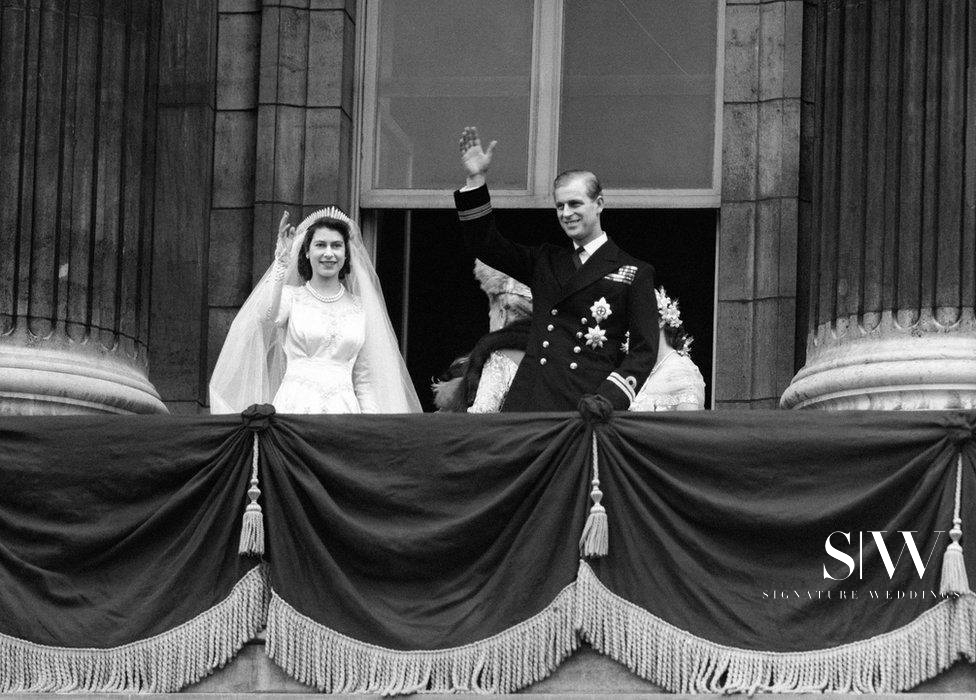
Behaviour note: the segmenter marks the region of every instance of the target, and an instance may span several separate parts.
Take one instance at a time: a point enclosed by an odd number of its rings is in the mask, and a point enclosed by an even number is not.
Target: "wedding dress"
[[[284,288],[276,324],[286,328],[283,348],[286,359],[286,370],[280,386],[272,402],[279,413],[375,413],[379,408],[373,404],[369,370],[366,361],[360,355],[366,332],[366,320],[361,301],[347,293],[336,301],[324,301],[305,286]]]
[[[401,413],[422,411],[411,379],[399,351],[378,280],[356,224],[334,206],[311,214],[298,226],[288,260],[272,263],[241,308],[230,329],[213,372],[209,389],[211,413],[238,413],[253,404],[272,403],[281,413]],[[348,252],[352,272],[342,281],[344,293],[332,302],[319,297],[303,283],[297,269],[302,240],[307,229],[323,217],[340,219],[350,227]],[[270,317],[276,287],[281,286],[281,299],[277,314]]]

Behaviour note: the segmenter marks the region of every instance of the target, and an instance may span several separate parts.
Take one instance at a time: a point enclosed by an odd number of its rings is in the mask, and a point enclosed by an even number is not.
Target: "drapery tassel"
[[[258,432],[253,433],[252,466],[250,485],[247,494],[250,500],[245,509],[243,516],[239,547],[239,555],[264,555],[264,529],[262,508],[257,501],[261,494],[258,477],[258,463],[259,443]]]
[[[601,503],[603,494],[599,487],[598,449],[595,430],[592,434],[592,467],[593,471],[592,488],[590,494],[593,504],[588,515],[579,544],[580,552],[583,557],[602,557],[608,553],[608,524],[606,510]]]
[[[949,533],[951,541],[947,548],[943,560],[940,591],[941,595],[959,596],[971,593],[968,580],[962,548],[959,542],[962,535],[960,511],[962,471],[962,457],[961,452],[958,457],[957,467],[953,526]]]

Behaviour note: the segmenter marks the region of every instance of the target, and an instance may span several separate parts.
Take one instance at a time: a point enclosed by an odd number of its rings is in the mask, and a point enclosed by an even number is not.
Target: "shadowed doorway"
[[[444,371],[454,358],[467,353],[488,328],[488,303],[473,276],[474,261],[461,242],[457,214],[451,210],[377,210],[377,265],[392,323],[406,351],[407,365],[425,410],[433,410],[430,380]],[[671,298],[677,298],[686,328],[695,338],[691,354],[706,381],[706,406],[710,405],[711,393],[716,219],[716,210],[606,210],[602,216],[603,227],[614,241],[626,251],[654,265],[657,285],[663,285]],[[495,210],[501,231],[517,242],[531,244],[547,242],[569,246],[552,210]]]

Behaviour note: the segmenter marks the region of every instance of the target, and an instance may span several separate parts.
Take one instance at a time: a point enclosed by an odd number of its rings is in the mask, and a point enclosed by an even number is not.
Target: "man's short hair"
[[[577,178],[583,178],[586,192],[590,199],[595,199],[602,194],[602,186],[595,174],[591,171],[570,169],[565,171],[556,176],[553,182],[553,191],[558,188]]]

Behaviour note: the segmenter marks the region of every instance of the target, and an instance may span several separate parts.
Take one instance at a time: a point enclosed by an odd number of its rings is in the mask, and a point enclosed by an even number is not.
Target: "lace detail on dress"
[[[468,408],[468,413],[494,413],[499,412],[508,392],[519,365],[505,355],[496,351],[490,355],[483,368],[475,400],[472,406]]]
[[[675,410],[677,406],[684,404],[697,406],[701,408],[701,400],[691,391],[677,394],[645,394],[637,399],[630,408],[631,411],[658,411]]]
[[[675,410],[680,405],[690,405],[698,409],[704,409],[704,381],[698,368],[688,357],[672,352],[658,363],[632,403],[629,410],[646,412]]]

